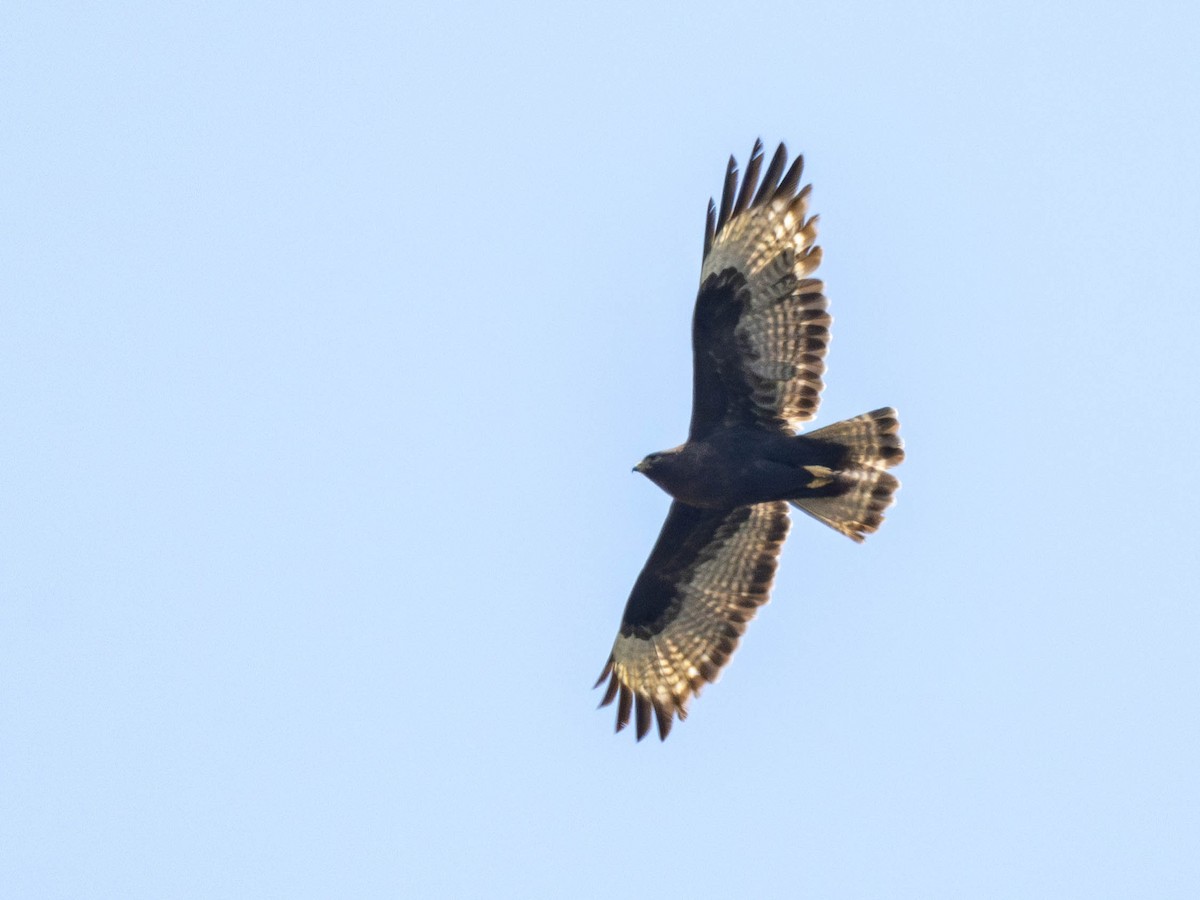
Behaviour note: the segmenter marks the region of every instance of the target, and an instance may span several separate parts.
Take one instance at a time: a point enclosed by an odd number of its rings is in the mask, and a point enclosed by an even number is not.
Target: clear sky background
[[[1200,895],[1200,585],[1197,340],[1200,336],[1200,7],[1193,3],[429,4],[296,3],[5,4],[0,24],[0,896],[17,898],[434,897],[1192,898]],[[690,400],[689,318],[698,277],[704,209],[731,152],[744,160],[756,136],[807,155],[835,324],[821,425],[888,403],[900,409],[909,454],[899,501],[882,530],[860,547],[807,519],[794,522],[774,592],[727,671],[665,743],[617,735],[592,686],[669,501],[630,466],[685,436]]]

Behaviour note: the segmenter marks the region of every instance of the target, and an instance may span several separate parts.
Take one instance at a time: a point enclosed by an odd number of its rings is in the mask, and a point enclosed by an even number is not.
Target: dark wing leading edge
[[[732,654],[748,622],[768,599],[780,549],[789,527],[787,502],[778,501],[723,510],[702,510],[674,501],[657,541],[630,595],[614,647],[596,687],[610,679],[601,707],[619,697],[616,728],[620,732],[636,712],[636,730],[639,741],[650,729],[652,713],[656,718],[660,737],[665,740],[675,717],[685,718],[690,695],[698,693],[706,682],[714,682]]]
[[[756,142],[739,191],[736,161],[730,157],[719,211],[710,200],[706,225],[701,282],[693,320],[694,379],[693,410],[689,439],[697,439],[724,425],[751,424],[794,433],[800,424],[813,419],[818,406],[831,319],[821,280],[807,277],[819,266],[822,250],[814,245],[817,217],[805,218],[811,185],[797,191],[804,159],[798,156],[785,173],[787,150],[781,143],[767,168],[760,186],[756,184],[763,159],[761,140]]]

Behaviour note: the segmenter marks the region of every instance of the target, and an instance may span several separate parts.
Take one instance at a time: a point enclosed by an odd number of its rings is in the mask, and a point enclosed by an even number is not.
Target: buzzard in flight
[[[635,467],[674,498],[663,527],[628,600],[613,649],[596,686],[608,681],[601,707],[618,700],[616,730],[624,729],[635,714],[638,741],[648,733],[654,716],[661,740],[666,738],[676,716],[683,720],[691,696],[717,679],[758,607],[767,601],[781,547],[789,528],[789,504],[858,542],[878,528],[899,484],[887,470],[904,457],[896,411],[886,407],[799,436],[797,430],[816,415],[831,321],[821,280],[810,277],[820,263],[815,217],[805,218],[811,186],[799,189],[803,158],[787,166],[787,150],[781,143],[758,184],[764,153],[757,141],[739,187],[736,161],[730,157],[719,209],[709,200],[700,284],[693,317],[693,407],[687,442],[673,449],[651,454]]]

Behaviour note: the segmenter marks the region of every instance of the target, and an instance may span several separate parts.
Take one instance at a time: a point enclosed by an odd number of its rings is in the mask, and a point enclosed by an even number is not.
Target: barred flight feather
[[[796,192],[804,164],[799,156],[778,184],[774,183],[786,162],[786,148],[781,143],[757,192],[755,186],[762,157],[762,142],[756,143],[739,192],[736,161],[730,160],[715,229],[711,211],[706,222],[704,259],[701,275],[702,290],[725,273],[736,272],[746,280],[746,305],[733,331],[743,358],[742,382],[760,421],[794,431],[817,412],[831,321],[821,281],[807,277],[819,267],[822,253],[815,244],[818,217],[805,218],[811,185]],[[743,385],[730,384],[731,393]]]
[[[666,536],[678,521],[699,542],[679,539],[683,547],[699,547],[686,558],[657,563],[653,552],[646,569],[658,566],[675,584],[668,611],[652,630],[639,631],[622,629],[596,686],[610,680],[600,705],[608,705],[619,694],[617,731],[628,725],[626,693],[656,713],[660,737],[665,738],[674,717],[685,718],[689,700],[707,682],[714,682],[734,652],[745,627],[768,597],[780,549],[789,527],[787,503],[771,502],[721,511],[680,510],[681,504],[673,504],[663,531]],[[650,721],[639,712],[636,722],[638,740],[647,733]],[[636,588],[629,607],[637,606]]]

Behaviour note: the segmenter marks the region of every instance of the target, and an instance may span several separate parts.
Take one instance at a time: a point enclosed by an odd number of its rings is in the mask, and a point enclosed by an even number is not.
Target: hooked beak
[[[645,459],[633,467],[632,471],[644,474],[648,468]]]

